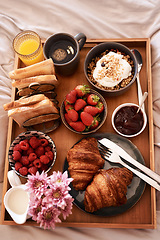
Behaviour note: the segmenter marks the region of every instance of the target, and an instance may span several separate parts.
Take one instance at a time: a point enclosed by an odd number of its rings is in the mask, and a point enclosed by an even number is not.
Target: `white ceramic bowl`
[[[112,116],[112,120],[111,118],[112,124],[112,125],[115,131],[119,134],[124,137],[134,137],[138,135],[143,132],[147,124],[147,118],[146,114],[143,109],[139,110],[142,112],[143,116],[143,120],[144,120],[142,128],[137,132],[133,134],[125,134],[121,132],[116,128],[115,123],[115,117],[118,111],[123,108],[125,107],[132,106],[136,106],[137,108],[140,107],[136,104],[132,103],[125,103],[120,105],[113,111]]]

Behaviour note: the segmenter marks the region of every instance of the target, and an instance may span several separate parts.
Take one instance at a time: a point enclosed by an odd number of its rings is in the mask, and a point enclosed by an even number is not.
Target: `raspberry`
[[[22,152],[22,150],[19,144],[16,144],[13,149],[13,151],[17,151]]]
[[[38,146],[40,147],[36,148],[35,152],[39,158],[41,155],[44,155],[44,151],[45,153],[44,148],[43,146]]]
[[[24,165],[28,165],[29,163],[28,157],[26,156],[22,156],[20,162]]]
[[[23,163],[17,162],[15,164],[15,170],[18,171],[19,171],[19,170],[22,166],[22,164]]]
[[[37,159],[33,161],[33,165],[38,168],[41,168],[42,164],[39,159]]]
[[[40,139],[40,142],[43,147],[45,147],[49,144],[47,139],[43,138],[45,139]]]
[[[19,141],[21,142],[19,143],[22,150],[28,150],[29,149],[29,145],[24,139],[23,141]]]
[[[39,146],[40,146],[40,140],[36,137],[34,136],[30,138],[29,142],[32,148],[35,149]]]
[[[33,148],[29,147],[29,150],[28,148],[27,153],[28,157],[29,156],[31,152],[32,154],[34,152]]]
[[[49,152],[45,152],[45,155],[51,160],[53,160],[53,156],[54,156],[52,151],[47,151]]]
[[[35,175],[38,170],[38,167],[37,169],[34,165],[32,168],[31,166],[28,170],[29,173]]]
[[[45,164],[42,164],[42,168],[41,166],[40,170],[45,172],[48,168],[49,167]]]
[[[15,150],[14,152],[13,150],[12,158],[13,156],[13,160],[17,161],[21,159],[21,153],[20,152]]]
[[[28,171],[27,167],[21,167],[23,168],[19,168],[19,173],[24,176],[27,175]]]
[[[28,159],[30,162],[31,162],[37,159],[37,155],[34,153],[30,153]]]
[[[31,163],[30,161],[30,165],[29,163],[28,168],[33,167],[34,166],[32,161]]]
[[[45,152],[51,151],[51,147],[50,146],[46,146],[45,148]]]
[[[40,157],[40,161],[44,164],[48,164],[50,161],[49,157],[45,155],[43,155]]]

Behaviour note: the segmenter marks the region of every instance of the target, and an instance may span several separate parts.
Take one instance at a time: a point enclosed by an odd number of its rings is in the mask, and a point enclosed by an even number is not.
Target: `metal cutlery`
[[[139,74],[141,70],[142,66],[143,63],[141,54],[140,53],[137,49],[132,49],[131,51],[133,52],[137,60],[138,66],[137,81],[138,96],[138,98],[139,104],[140,104],[142,97],[142,90],[139,77]],[[144,108],[144,103],[142,107],[144,109],[142,110],[146,110]]]
[[[121,157],[125,160],[139,169],[145,173],[153,179],[159,183],[160,183],[160,175],[159,175],[147,167],[137,161],[132,157],[122,148],[115,143],[110,140],[106,138],[103,138],[97,141],[106,147],[109,148],[115,152]]]
[[[159,191],[160,191],[160,184],[159,184],[154,180],[146,175],[139,171],[134,168],[133,168],[124,162],[123,161],[116,152],[112,151],[111,150],[104,147],[103,145],[99,144],[99,149],[100,153],[104,159],[110,162],[115,163],[119,163],[130,170],[131,171],[136,175],[146,182],[147,183],[149,184]]]

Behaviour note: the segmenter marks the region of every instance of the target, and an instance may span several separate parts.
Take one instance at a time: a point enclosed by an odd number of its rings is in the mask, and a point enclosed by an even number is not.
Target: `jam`
[[[143,114],[141,110],[137,113],[138,107],[136,106],[124,106],[126,107],[122,107],[116,114],[114,119],[114,123],[117,130],[121,133],[127,135],[132,135],[137,133],[142,129],[144,122]]]

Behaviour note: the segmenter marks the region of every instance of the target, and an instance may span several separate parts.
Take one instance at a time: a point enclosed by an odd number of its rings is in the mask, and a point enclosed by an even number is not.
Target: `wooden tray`
[[[59,106],[67,93],[77,85],[81,83],[85,83],[89,85],[84,75],[83,66],[86,55],[91,48],[97,44],[104,42],[112,41],[119,42],[127,46],[131,49],[135,48],[139,50],[142,55],[143,61],[143,66],[140,74],[140,78],[143,91],[148,91],[149,95],[145,103],[145,106],[148,117],[148,123],[144,132],[140,135],[134,138],[130,139],[136,147],[137,146],[146,162],[146,166],[154,170],[154,159],[153,136],[153,124],[152,101],[152,91],[151,66],[150,39],[146,38],[141,39],[98,39],[88,40],[80,53],[80,63],[76,72],[76,73],[69,77],[65,77],[57,76],[60,83],[59,87],[56,89]],[[70,227],[91,227],[114,228],[136,228],[151,229],[156,228],[156,202],[155,189],[147,185],[143,195],[136,205],[124,213],[113,217],[100,217],[86,213],[82,211],[74,205],[72,213],[64,222],[64,220],[57,226]],[[71,148],[73,144],[83,137],[82,135],[73,133],[66,128],[62,123],[59,128],[49,134],[55,142],[57,150],[57,157],[56,162],[52,170],[63,170],[64,161],[68,150]],[[105,97],[108,107],[108,115],[105,124],[100,128],[98,132],[111,132],[115,133],[111,125],[111,115],[114,109],[120,104],[127,102],[131,102],[138,103],[137,92],[137,86],[136,81],[125,94],[117,97]],[[9,118],[8,138],[7,141],[5,165],[3,195],[2,200],[8,188],[10,188],[7,178],[7,173],[9,169],[8,158],[8,149],[12,140],[20,133],[26,129],[20,129],[16,123]],[[5,209],[2,202],[1,219],[1,224],[10,225],[15,225]],[[19,68],[23,65],[16,55],[15,64],[15,68]],[[24,225],[37,225],[33,220],[28,220]],[[15,90],[13,87],[12,94],[12,100],[15,100]],[[26,180],[21,179],[23,183]]]

